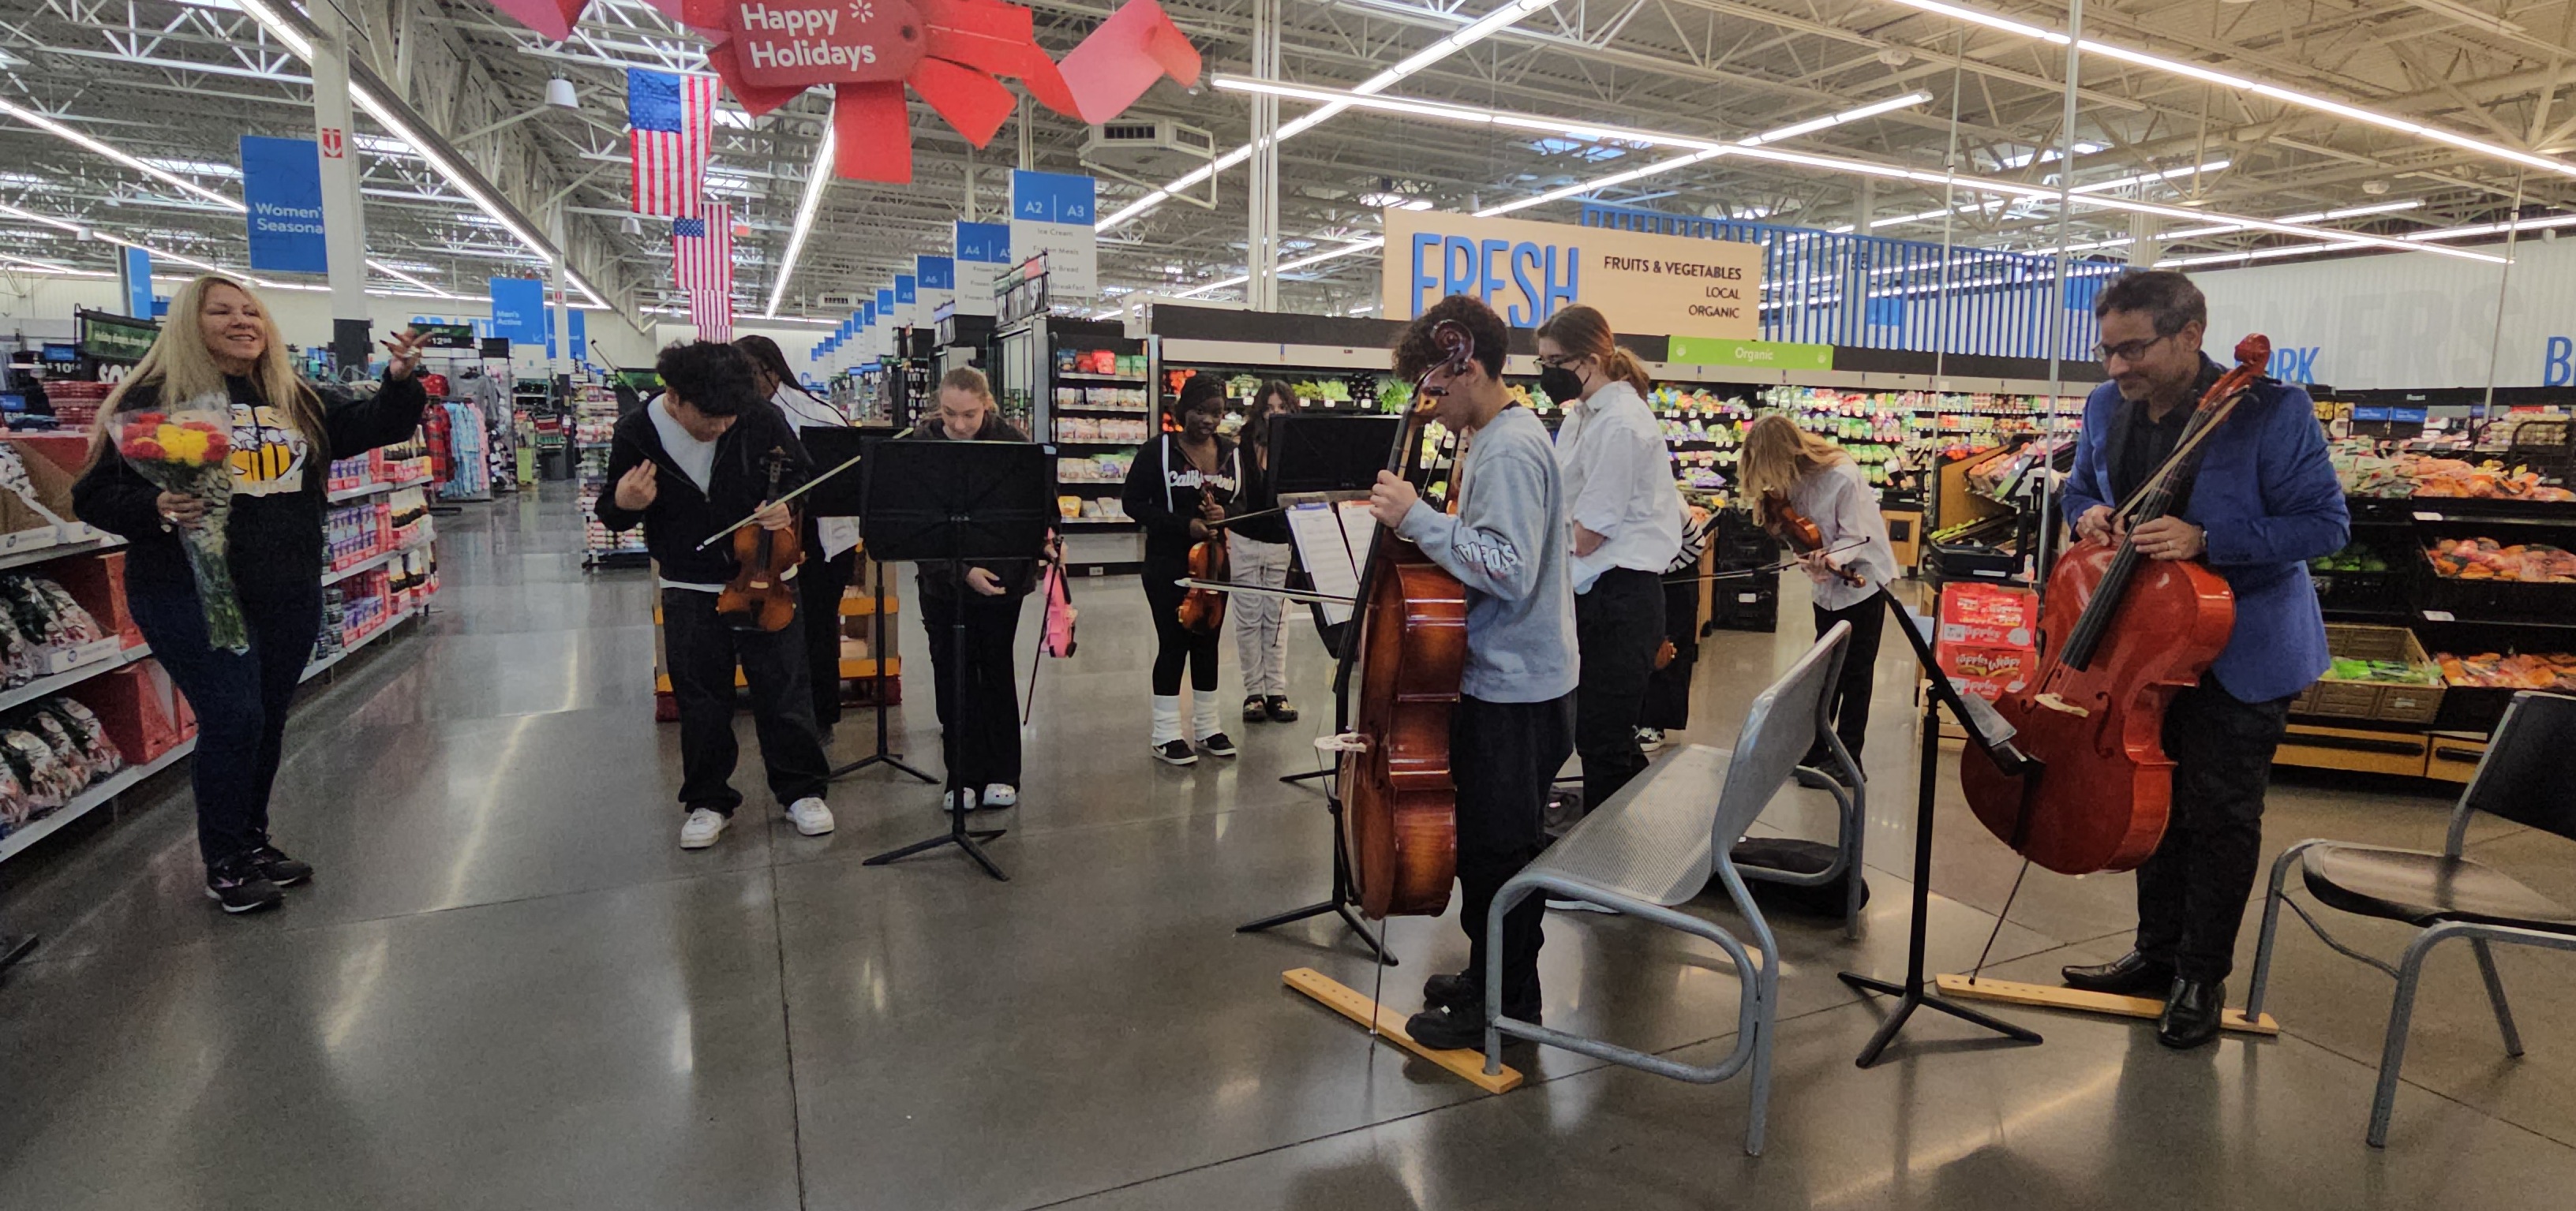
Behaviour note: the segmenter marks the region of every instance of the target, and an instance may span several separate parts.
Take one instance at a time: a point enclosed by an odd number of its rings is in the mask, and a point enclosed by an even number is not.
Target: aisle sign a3
[[[1052,297],[1089,297],[1097,293],[1095,212],[1096,182],[1091,176],[1013,171],[1010,250],[1019,262],[1044,253],[1049,273],[1048,291]]]
[[[1014,263],[1011,253],[1012,226],[1005,224],[959,221],[955,223],[953,286],[958,313],[983,316],[994,315],[993,285],[1001,273]]]
[[[1479,218],[1451,213],[1391,209],[1384,212],[1382,315],[1409,320],[1447,294],[1469,294],[1494,307],[1512,327],[1535,327],[1569,304],[1582,303],[1601,310],[1616,333],[1757,340],[1763,251],[1754,244],[1501,218]]]

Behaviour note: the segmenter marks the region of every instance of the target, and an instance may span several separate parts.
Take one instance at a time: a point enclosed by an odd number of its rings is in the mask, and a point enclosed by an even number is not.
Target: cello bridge
[[[2036,704],[2051,710],[2083,718],[2089,717],[2090,709],[2066,701],[2058,694],[2052,692],[2035,695],[2032,700]]]
[[[1329,736],[1316,738],[1313,742],[1318,751],[1330,753],[1351,753],[1366,752],[1369,747],[1368,737],[1356,732],[1342,732]]]

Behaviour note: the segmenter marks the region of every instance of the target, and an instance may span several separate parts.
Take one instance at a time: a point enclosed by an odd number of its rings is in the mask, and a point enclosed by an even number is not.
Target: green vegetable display
[[[2439,668],[2430,666],[2414,666],[2402,661],[2368,660],[2334,656],[2328,676],[2332,680],[2404,684],[2434,684],[2439,678]]]

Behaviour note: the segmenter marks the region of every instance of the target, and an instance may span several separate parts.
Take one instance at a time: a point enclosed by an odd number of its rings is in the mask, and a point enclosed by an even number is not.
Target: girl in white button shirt
[[[816,725],[827,741],[842,712],[841,700],[839,603],[856,564],[853,552],[860,542],[857,519],[848,517],[809,517],[803,542],[810,553],[798,575],[800,620],[804,628]],[[751,362],[759,391],[782,411],[792,429],[848,426],[848,418],[798,383],[779,346],[766,336],[747,335],[732,342]]]

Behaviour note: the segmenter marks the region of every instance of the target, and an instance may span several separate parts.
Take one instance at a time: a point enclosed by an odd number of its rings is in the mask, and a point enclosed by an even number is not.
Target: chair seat
[[[2346,912],[2426,926],[2443,921],[2466,921],[2576,932],[2576,913],[2503,873],[2472,860],[2419,851],[2327,843],[2310,848],[2302,854],[2304,885],[2323,903]]]
[[[1669,908],[1693,898],[1707,882],[1711,871],[1711,839],[1714,816],[1732,757],[1730,751],[1694,743],[1658,761],[1604,802],[1529,865],[1527,872],[1552,875]]]

